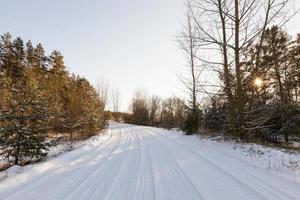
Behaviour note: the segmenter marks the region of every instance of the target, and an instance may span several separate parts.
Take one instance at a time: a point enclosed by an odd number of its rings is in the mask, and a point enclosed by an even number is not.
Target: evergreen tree
[[[0,121],[3,126],[0,130],[0,136],[1,146],[5,146],[5,150],[1,154],[5,156],[8,160],[14,164],[24,164],[33,160],[38,160],[46,156],[47,144],[45,140],[47,131],[47,114],[46,103],[42,96],[39,92],[35,83],[30,83],[30,81],[27,77],[23,79],[23,83],[18,82],[21,86],[14,94],[9,109],[1,110],[0,115]]]
[[[298,34],[293,46],[291,49],[290,56],[289,58],[290,62],[289,67],[290,65],[290,70],[288,74],[288,83],[290,90],[290,96],[293,101],[298,102],[300,101],[300,34]]]
[[[226,126],[226,122],[227,114],[226,107],[220,102],[218,102],[218,98],[212,98],[211,100],[211,104],[206,110],[205,108],[204,121],[204,126],[205,128],[214,129],[216,130],[224,128]]]
[[[34,66],[38,72],[41,76],[45,76],[47,71],[47,65],[46,60],[47,62],[47,57],[45,55],[45,51],[42,45],[42,44],[38,43],[34,50]],[[47,77],[42,77],[45,78]]]
[[[26,57],[27,67],[32,67],[34,64],[34,48],[31,41],[28,41],[26,44]]]
[[[9,76],[13,63],[13,50],[12,37],[10,33],[5,33],[5,34],[1,36],[0,50],[1,64],[1,71],[7,75],[5,76]]]
[[[12,65],[12,39],[10,34],[8,33],[7,33],[2,36],[1,35],[0,48],[0,97],[0,109],[2,110],[7,108],[10,101],[11,91],[9,86],[11,82],[11,80],[9,76],[10,68]]]
[[[286,32],[282,31],[278,26],[274,26],[266,30],[265,39],[263,45],[263,54],[262,58],[263,66],[268,67],[267,78],[271,81],[270,86],[274,86],[274,89],[281,103],[287,103],[287,96],[286,79],[285,74],[286,76],[288,58],[287,54],[289,42],[289,38]]]
[[[76,134],[76,138],[81,139],[94,135],[105,127],[106,123],[104,115],[104,104],[98,96],[96,91],[86,79],[74,76],[69,78],[64,62],[62,54],[58,51],[53,51],[49,57],[45,56],[45,51],[40,43],[35,48],[30,40],[24,45],[22,38],[17,38],[13,40],[10,34],[7,33],[1,36],[0,45],[0,141],[0,156],[6,158],[9,165],[15,164],[20,165],[43,159],[47,154],[47,149],[49,145],[46,141],[50,130],[55,133],[66,133],[70,134],[69,140],[73,140],[73,135]]]
[[[199,132],[199,130],[201,123],[202,119],[202,115],[201,111],[198,107],[192,108],[193,107],[188,107],[186,110],[186,118],[183,124],[183,128],[182,129],[189,135],[194,134]]]
[[[45,139],[46,135],[44,134],[46,131],[44,122],[45,116],[45,105],[42,101],[37,87],[37,83],[32,82],[26,73],[25,62],[25,51],[22,39],[18,38],[12,42],[13,57],[6,62],[11,64],[10,71],[7,75],[11,80],[9,87],[11,90],[11,97],[8,107],[0,109],[0,119],[2,126],[0,130],[0,143],[4,148],[1,154],[14,164],[23,164],[32,159],[38,159],[45,156]]]
[[[53,51],[51,55],[50,56],[49,61],[50,69],[48,75],[48,79],[47,83],[48,89],[48,100],[49,98],[51,117],[52,119],[50,123],[54,131],[59,132],[63,131],[64,127],[63,122],[65,121],[64,117],[65,115],[63,107],[64,103],[64,96],[69,86],[69,81],[68,74],[65,67],[62,54],[58,51]]]
[[[63,110],[64,110],[62,118],[63,130],[69,134],[69,140],[71,141],[75,139],[74,134],[78,135],[80,139],[92,136],[94,135],[106,125],[104,119],[104,105],[101,101],[95,90],[86,79],[74,76],[70,77],[69,86],[66,91],[64,97]]]

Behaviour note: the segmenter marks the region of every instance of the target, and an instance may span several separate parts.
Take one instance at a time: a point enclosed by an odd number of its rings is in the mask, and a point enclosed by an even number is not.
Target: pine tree
[[[106,125],[104,115],[104,105],[93,87],[86,79],[78,77],[69,77],[64,63],[62,54],[58,51],[53,51],[49,57],[45,56],[45,52],[43,46],[39,43],[35,48],[30,40],[24,45],[22,38],[17,38],[13,40],[11,34],[7,33],[1,36],[0,47],[0,143],[0,156],[6,158],[9,164],[23,165],[35,161],[43,159],[47,154],[47,149],[49,145],[46,141],[50,129],[56,133],[70,133],[68,140],[73,140],[73,134],[77,134],[78,138],[82,139],[94,135]]]
[[[47,72],[47,65],[46,60],[47,62],[47,57],[45,55],[45,51],[42,45],[42,44],[38,43],[34,50],[34,63],[33,65],[36,69],[37,73],[45,79],[46,78],[45,76]]]
[[[211,104],[206,110],[205,108],[204,120],[204,124],[205,128],[219,130],[225,127],[226,125],[227,111],[225,105],[224,107],[224,103],[219,102],[219,100],[217,97],[211,99]]]
[[[32,81],[26,72],[25,63],[25,55],[24,44],[21,38],[16,38],[12,44],[12,54],[13,56],[6,60],[7,66],[10,72],[6,75],[11,81],[9,85],[8,85],[11,91],[10,101],[7,107],[0,110],[0,122],[2,125],[0,131],[0,144],[3,148],[1,154],[7,158],[10,163],[17,164],[24,164],[33,159],[40,159],[46,155],[46,146],[45,139],[47,130],[45,124],[46,118],[45,103],[42,99],[37,86],[37,82]]]
[[[1,121],[4,125],[0,131],[1,139],[1,144],[6,147],[2,154],[11,162],[12,159],[13,164],[24,164],[33,160],[38,160],[46,156],[47,144],[45,139],[47,131],[47,114],[46,103],[42,96],[39,92],[35,85],[33,85],[27,77],[25,81],[22,85],[22,88],[15,93],[10,108],[7,110],[1,110]]]
[[[289,42],[289,38],[286,32],[282,31],[278,26],[274,26],[266,30],[265,38],[263,48],[264,55],[263,53],[262,59],[263,65],[268,67],[267,78],[272,81],[272,85],[274,85],[274,89],[279,98],[279,100],[282,104],[287,103],[287,90],[285,82],[286,78],[285,76],[287,68],[287,54]]]
[[[86,79],[78,77],[73,75],[70,79],[69,86],[65,93],[64,97],[63,110],[64,110],[62,118],[63,120],[64,131],[69,134],[69,140],[71,141],[75,139],[74,134],[78,135],[80,138],[84,138],[92,136],[100,130],[104,128],[105,124],[103,113],[104,113],[104,105],[101,101],[95,90]]]
[[[11,70],[13,59],[13,50],[12,37],[10,33],[5,33],[5,34],[1,36],[0,50],[1,64],[1,71],[7,75],[8,76]]]
[[[68,74],[65,67],[62,54],[58,51],[53,51],[51,55],[50,54],[49,63],[50,67],[48,75],[47,85],[48,87],[48,97],[50,105],[50,111],[52,120],[50,121],[51,126],[55,132],[62,132],[64,128],[63,122],[65,121],[64,117],[65,115],[63,107],[64,103],[64,96],[69,86],[69,79]]]
[[[194,134],[199,132],[199,129],[201,124],[202,118],[202,114],[201,110],[197,107],[188,107],[186,110],[186,118],[183,124],[183,130],[186,131],[187,135],[189,135]]]
[[[11,81],[9,77],[10,66],[12,66],[11,62],[12,54],[12,39],[10,34],[8,33],[7,33],[2,36],[1,35],[0,48],[0,97],[0,110],[6,109],[8,107],[8,103],[10,102],[11,91],[9,88]]]
[[[292,100],[296,102],[299,102],[300,100],[300,34],[298,34],[293,46],[291,49],[290,55],[289,60],[290,58],[290,68],[291,68],[288,74],[288,83],[291,91],[290,94]]]
[[[30,67],[34,65],[34,48],[31,41],[28,41],[26,44],[26,61],[27,67]]]

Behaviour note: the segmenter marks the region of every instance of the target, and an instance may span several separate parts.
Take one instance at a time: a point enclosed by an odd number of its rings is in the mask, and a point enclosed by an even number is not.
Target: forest
[[[55,50],[49,55],[45,55],[45,51],[42,44],[33,45],[31,41],[25,43],[20,37],[14,38],[10,33],[6,33],[1,36],[0,47],[0,139],[0,156],[6,159],[1,168],[6,168],[12,165],[24,165],[44,159],[47,155],[48,148],[58,142],[71,142],[88,138],[96,134],[106,126],[106,122],[104,116],[104,103],[95,89],[86,79],[74,74],[70,75],[65,66],[63,56],[60,51]]]

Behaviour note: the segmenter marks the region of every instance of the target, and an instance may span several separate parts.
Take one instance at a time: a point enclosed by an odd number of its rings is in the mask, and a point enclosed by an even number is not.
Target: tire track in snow
[[[172,167],[173,168],[169,169],[173,176],[174,177],[179,181],[180,179],[180,184],[178,184],[175,188],[180,190],[182,196],[180,197],[177,196],[176,198],[180,199],[185,198],[189,195],[189,199],[202,200],[204,199],[189,177],[188,177],[179,165],[173,155],[166,146],[161,143],[158,139],[149,132],[147,134],[151,136],[159,145],[163,151],[161,151],[163,155],[163,153],[168,156],[163,157],[167,159],[171,164],[172,162]],[[143,130],[145,133],[149,130],[145,129]]]
[[[247,181],[247,183],[238,178],[244,175],[244,173],[240,173],[239,175],[241,176],[237,176],[237,174],[233,174],[232,171],[233,170],[227,170],[222,167],[224,163],[214,163],[216,162],[196,152],[180,142],[179,142],[153,130],[153,127],[152,130],[150,129],[154,134],[157,134],[164,138],[165,138],[174,143],[178,144],[184,148],[191,153],[199,157],[200,158],[205,160],[209,163],[213,165],[226,174],[230,176],[240,183],[241,184],[247,187],[255,192],[260,195],[261,195],[262,198],[267,199],[269,199],[265,196],[265,192],[266,190],[270,192],[269,195],[272,194],[273,198],[273,199],[288,200],[294,199],[294,198],[276,191],[279,189],[274,188],[267,183],[266,185],[268,185],[273,188],[271,189],[266,187],[265,184],[260,184],[262,188],[260,191],[257,191],[257,189],[252,187]],[[236,171],[234,171],[235,173],[239,169],[235,168]],[[208,150],[205,151],[209,153],[211,152],[206,151]],[[250,176],[250,177],[254,178],[251,176]]]
[[[265,189],[266,190],[274,194],[275,196],[276,194],[278,198],[284,199],[288,198],[289,199],[294,199],[293,197],[289,195],[286,191],[282,190],[282,188],[277,188],[272,185],[268,182],[265,181],[255,174],[249,171],[246,167],[244,168],[238,167],[229,162],[220,156],[221,155],[232,158],[232,159],[236,160],[236,159],[228,154],[225,154],[224,152],[214,149],[211,147],[205,144],[204,144],[208,149],[209,147],[210,153],[215,152],[214,156],[215,160],[214,162],[218,163],[219,166],[224,166],[224,165],[230,168],[234,169],[235,174],[231,174],[238,177],[246,174],[248,178],[252,181],[254,185],[259,185]],[[208,152],[205,148],[201,150]]]
[[[239,186],[238,184],[239,187],[236,187],[233,188],[237,194],[242,189],[247,189],[251,191],[250,194],[252,193],[256,194],[256,199],[257,197],[257,196],[263,199],[267,199],[262,196],[262,195],[251,188],[250,188],[245,184],[242,182],[240,182],[237,180],[225,171],[218,166],[208,160],[204,158],[200,157],[204,162],[198,163],[199,167],[199,170],[203,171],[206,168],[202,168],[206,166],[202,165],[204,164],[208,165],[206,167],[208,169],[214,169],[215,173],[214,175],[211,171],[213,170],[206,172],[212,176],[215,176],[217,171],[222,174],[215,177],[214,184],[211,185],[213,185],[218,182],[222,185],[224,185],[232,183],[232,181],[225,181],[220,179],[220,178],[224,178],[224,176],[230,179],[232,179],[236,182],[239,182]],[[157,133],[149,128],[147,130],[151,133],[155,135],[159,136],[162,138],[166,138],[170,140],[173,144],[172,145],[173,148],[175,142],[177,145],[177,142],[169,138]],[[184,146],[179,143],[181,147],[181,153],[183,149],[184,150],[190,152],[190,153],[186,155],[190,155],[189,156],[193,155],[197,157],[199,157],[197,154],[189,149],[186,149],[185,146]],[[243,197],[240,196],[236,199],[247,199],[251,200],[254,198],[247,198],[247,196],[243,196]],[[224,187],[222,187],[217,189],[224,193],[226,191]],[[241,186],[245,187],[243,188],[239,188]],[[233,197],[231,196],[230,196],[231,198]]]
[[[97,165],[96,165],[95,169],[89,176],[85,177],[84,181],[77,185],[76,189],[74,190],[64,198],[65,200],[84,199],[91,199],[91,197],[96,190],[99,185],[99,184],[103,183],[106,179],[111,173],[115,172],[115,168],[119,166],[117,165],[111,166],[113,162],[111,162],[111,159],[116,159],[118,163],[119,164],[120,164],[122,156],[121,156],[127,148],[123,149],[121,148],[126,145],[129,142],[131,142],[129,137],[126,135],[121,133],[125,130],[123,129],[122,128],[122,132],[118,134],[118,140],[117,142],[109,153],[105,157],[102,162]],[[113,154],[118,154],[118,156],[117,157]],[[122,139],[123,136],[126,136],[123,140]],[[109,167],[107,167],[108,163],[110,163]],[[117,152],[118,149],[121,152]],[[124,160],[125,156],[123,159]]]
[[[92,162],[100,162],[100,160],[105,160],[107,156],[111,154],[118,145],[121,139],[119,134],[113,134],[118,137],[115,137],[113,141],[117,140],[116,141],[113,146],[109,148],[110,143],[107,143],[105,147],[98,148],[99,151],[97,151],[93,154],[88,156],[91,156],[87,161],[76,166],[75,170],[68,171],[69,164],[64,167],[65,171],[63,175],[58,177],[59,178],[57,181],[57,174],[55,173],[50,176],[56,177],[54,179],[45,177],[47,179],[43,182],[46,188],[48,184],[54,186],[45,191],[43,189],[43,185],[39,185],[34,188],[31,193],[26,193],[25,197],[28,196],[32,199],[37,199],[38,195],[42,195],[44,199],[65,199],[66,191],[70,191],[68,192],[71,193],[85,180],[87,176],[91,176],[97,166],[92,166],[88,168],[84,168],[85,171],[82,171],[83,167]],[[61,196],[57,198],[57,194],[60,194]],[[43,191],[39,191],[40,187]],[[76,178],[74,181],[74,177]]]
[[[173,138],[180,135],[172,134],[165,130],[131,125],[114,124],[106,133],[111,133],[111,138],[106,143],[100,139],[86,144],[78,153],[73,151],[64,154],[63,158],[69,158],[70,163],[64,162],[64,166],[58,165],[56,169],[50,170],[36,167],[38,174],[17,186],[10,185],[9,190],[0,190],[0,199],[33,200],[38,199],[65,200],[66,198],[74,200],[92,200],[105,199],[110,200],[123,199],[137,200],[198,199],[202,196],[204,200],[225,199],[234,200],[238,199],[249,200],[267,199],[272,200],[299,198],[293,197],[299,193],[296,188],[299,184],[292,182],[277,181],[278,177],[269,174],[264,176],[263,170],[252,170],[241,160],[235,159],[219,151],[208,145],[201,146],[190,138],[185,136]],[[27,178],[25,173],[9,178],[11,183],[18,182],[18,178]],[[281,191],[284,183],[291,187],[288,194]],[[99,143],[101,147],[93,146]],[[275,180],[272,184],[267,182]],[[41,167],[43,163],[36,165]],[[41,179],[44,174],[45,179]]]
[[[109,159],[106,164],[100,172],[95,178],[92,185],[92,188],[89,188],[85,193],[85,195],[81,195],[81,199],[83,200],[88,199],[99,199],[101,196],[101,199],[105,199],[106,196],[109,195],[109,192],[113,186],[113,185],[116,181],[120,173],[120,169],[122,168],[128,157],[129,153],[129,146],[131,146],[133,142],[133,140],[131,136],[124,130],[124,132],[120,134],[126,136],[126,143],[122,144],[122,147],[120,147],[120,152],[116,154],[113,155],[112,159]]]
[[[212,161],[192,150],[181,143],[168,137],[161,134],[149,128],[151,132],[162,137],[163,138],[167,139],[174,144],[174,143],[178,145],[178,144],[184,149],[190,153],[190,155],[194,155],[202,160],[204,164],[211,166],[210,168],[215,169],[215,173],[218,172],[222,174],[217,176],[219,179],[215,181],[218,181],[224,185],[231,186],[232,189],[235,190],[236,194],[238,194],[240,190],[241,191],[248,191],[248,195],[249,194],[257,196],[255,198],[263,199],[267,200],[268,198],[263,194],[262,194],[253,188],[249,186],[249,185],[238,178],[237,178],[230,173],[219,166]],[[244,198],[242,199],[247,199],[251,200],[254,198],[247,195],[246,195],[242,197],[237,196],[236,198],[239,199]],[[230,179],[239,184],[232,185],[232,181],[231,182]],[[224,179],[225,177],[229,180]],[[223,179],[221,181],[220,177],[221,178]],[[210,174],[213,175],[215,174]]]
[[[35,177],[30,177],[30,179],[25,186],[21,184],[20,187],[18,186],[17,192],[14,192],[13,196],[5,197],[8,199],[13,199],[17,197],[18,196],[22,196],[24,191],[27,191],[31,189],[29,188],[39,188],[43,183],[47,182],[46,180],[56,176],[57,171],[61,169],[72,166],[74,161],[81,160],[80,162],[75,164],[78,165],[93,160],[96,155],[92,154],[94,156],[90,157],[92,156],[86,153],[94,152],[98,150],[105,151],[106,149],[106,145],[113,139],[113,135],[114,134],[110,133],[106,140],[98,144],[101,146],[96,145],[95,147],[90,150],[83,151],[78,154],[73,152],[68,152],[64,155],[62,155],[65,160],[66,158],[70,159],[71,156],[71,162],[70,162],[66,164],[63,162],[59,165],[54,165],[54,167],[52,167],[44,171],[37,176]],[[26,196],[34,195],[36,193],[34,190],[31,192],[26,192]],[[54,158],[56,162],[56,160],[61,159],[60,156]],[[80,155],[87,154],[83,156],[87,159],[83,159]],[[47,165],[47,163],[42,163],[39,165]],[[74,150],[79,152],[79,149]],[[30,170],[33,172],[34,168]],[[68,154],[71,154],[69,158]]]
[[[140,162],[139,169],[137,174],[136,185],[134,193],[134,196],[131,198],[135,200],[146,199],[155,199],[155,194],[156,194],[155,190],[154,181],[153,168],[152,159],[150,155],[150,152],[148,143],[143,136],[143,132],[139,131],[139,129],[138,128],[134,128],[137,136],[139,139],[139,144],[140,152],[139,150]]]
[[[134,131],[137,140],[137,144],[136,145],[138,149],[137,156],[137,165],[136,170],[133,170],[134,176],[133,184],[131,184],[130,193],[129,199],[135,199],[137,184],[138,186],[138,181],[140,176],[139,175],[143,173],[141,173],[142,171],[141,161],[142,159],[142,152],[141,139],[139,133],[138,133],[135,128]]]
[[[138,171],[140,167],[140,156],[139,139],[138,137],[135,129],[130,128],[126,133],[127,134],[132,138],[132,142],[127,148],[128,154],[126,159],[122,166],[119,170],[116,176],[116,180],[111,186],[109,191],[105,197],[106,198],[102,197],[102,199],[114,200],[115,199],[132,199],[134,195],[134,190],[136,186]],[[98,191],[96,191],[100,194],[102,193]],[[118,190],[118,193],[114,192]]]
[[[240,166],[238,167],[232,164],[233,163],[237,162],[241,163],[241,161],[219,150],[217,150],[208,145],[204,144],[198,144],[202,151],[198,152],[194,152],[196,153],[200,156],[204,157],[212,162],[216,165],[223,169],[225,171],[229,172],[230,174],[238,179],[240,179],[240,177],[245,177],[245,174],[248,180],[247,182],[248,186],[253,185],[258,186],[259,184],[262,189],[263,187],[263,192],[267,191],[273,195],[275,199],[281,199],[285,200],[296,199],[293,197],[285,191],[283,191],[281,187],[277,188],[272,185],[259,177],[248,170],[247,166],[246,166],[242,168]],[[221,155],[226,156],[224,157],[229,157],[235,160],[235,162],[228,162],[228,160],[224,159]],[[189,149],[191,148],[186,146],[182,143],[183,142],[177,141],[175,142],[179,143]],[[209,158],[207,158],[206,154],[209,155],[214,158],[213,160]],[[206,148],[204,148],[200,145],[205,145]],[[173,139],[166,137],[168,136],[164,136],[171,140]],[[214,156],[211,152],[215,152]],[[224,166],[228,166],[225,169]],[[248,182],[249,181],[251,181],[251,184]],[[209,147],[209,152],[208,150]],[[233,169],[235,170],[230,170]]]

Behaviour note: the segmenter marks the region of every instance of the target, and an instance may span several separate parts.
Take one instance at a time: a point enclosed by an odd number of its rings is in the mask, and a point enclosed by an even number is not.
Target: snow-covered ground
[[[218,151],[222,151],[222,153],[226,154],[231,157],[242,160],[249,163],[255,167],[263,168],[274,174],[300,182],[300,153],[290,150],[279,148],[273,148],[255,144],[240,143],[228,140],[224,141],[222,137],[217,137],[208,139],[202,138],[200,141],[201,145],[207,145],[214,148],[214,150]]]
[[[167,131],[162,129],[130,125],[118,123],[111,123],[105,135],[100,135],[91,139],[74,150],[60,155],[45,162],[25,167],[21,169],[16,167],[9,169],[15,173],[0,182],[0,199],[18,199],[22,200],[31,199],[75,200],[96,199],[119,200],[176,199],[219,200],[226,199],[257,200],[264,199],[277,200],[300,199],[300,180],[297,174],[299,167],[296,163],[300,160],[300,155],[292,154],[255,145],[242,145],[231,142],[225,142],[208,139],[202,139],[196,136],[187,136],[175,131]]]

